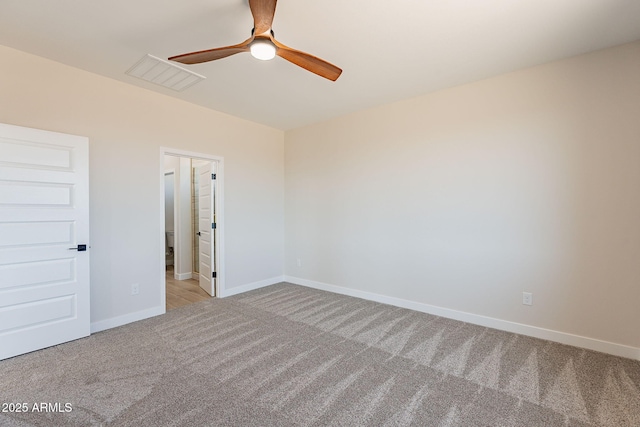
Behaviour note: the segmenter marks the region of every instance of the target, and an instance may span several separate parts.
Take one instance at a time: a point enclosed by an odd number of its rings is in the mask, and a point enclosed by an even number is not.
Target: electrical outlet
[[[301,259],[299,258],[297,258],[297,267],[301,267]]]
[[[523,292],[522,295],[522,304],[525,305],[532,305],[533,301],[533,297],[532,293],[528,292]]]
[[[138,295],[139,293],[139,284],[136,283],[131,285],[131,295]]]

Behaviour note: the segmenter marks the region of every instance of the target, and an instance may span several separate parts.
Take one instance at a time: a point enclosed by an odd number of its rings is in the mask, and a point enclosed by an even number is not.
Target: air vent
[[[185,69],[179,66],[151,55],[147,54],[126,72],[127,74],[150,82],[176,91],[182,91],[202,80],[206,77]]]

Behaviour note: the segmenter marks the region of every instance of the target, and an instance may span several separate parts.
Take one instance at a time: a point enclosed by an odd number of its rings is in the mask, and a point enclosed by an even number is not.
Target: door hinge
[[[211,174],[211,179],[214,180],[216,179],[216,174],[214,173]]]
[[[212,223],[212,229],[216,229],[216,223],[214,223],[216,222]]]
[[[212,278],[216,278],[217,274],[216,276],[216,272],[212,272]]]

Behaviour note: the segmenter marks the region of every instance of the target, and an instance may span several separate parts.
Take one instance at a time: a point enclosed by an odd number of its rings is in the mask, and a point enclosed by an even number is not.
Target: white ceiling
[[[247,0],[0,0],[0,44],[28,52],[236,116],[285,130],[324,120],[351,112],[563,58],[640,39],[640,0],[279,0],[273,26],[277,40],[289,46],[310,53],[341,67],[345,71],[336,82],[323,79],[280,58],[265,62],[253,59],[249,54],[240,54],[213,62],[185,67],[208,78],[183,92],[177,92],[125,75],[126,70],[148,53],[161,58],[184,53],[239,43],[249,37],[253,22]]]

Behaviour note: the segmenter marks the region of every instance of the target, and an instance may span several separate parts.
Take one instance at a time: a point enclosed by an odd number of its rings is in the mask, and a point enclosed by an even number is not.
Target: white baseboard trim
[[[284,281],[294,284],[382,303],[461,321],[478,325],[546,340],[636,360],[640,360],[640,348],[633,347],[582,336],[494,318],[431,305],[369,292],[342,287],[290,276],[284,276]]]
[[[235,287],[229,289],[225,289],[221,291],[219,297],[223,298],[247,292],[253,290],[269,286],[278,283],[285,281],[285,276],[278,276],[273,278],[272,278]]]
[[[92,323],[90,327],[91,333],[95,333],[127,324],[159,315],[163,314],[167,311],[164,306],[162,306],[136,312]]]
[[[132,313],[100,321],[91,323],[91,333],[95,333],[127,324],[166,313],[165,307],[156,307],[154,308]],[[285,280],[284,276],[278,276],[273,278],[247,284],[222,291],[221,292],[220,298],[228,297],[282,282]]]
[[[177,274],[179,273],[174,273],[174,278],[177,280],[185,280],[193,278],[193,273],[191,272],[187,272],[189,273],[185,273]]]

